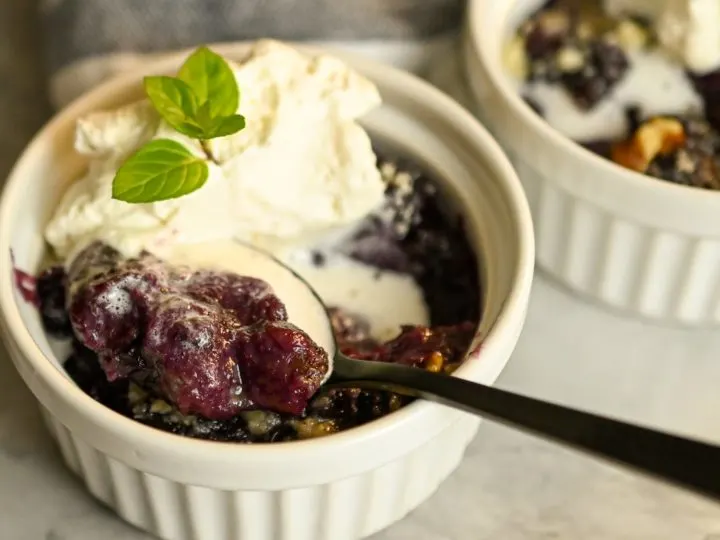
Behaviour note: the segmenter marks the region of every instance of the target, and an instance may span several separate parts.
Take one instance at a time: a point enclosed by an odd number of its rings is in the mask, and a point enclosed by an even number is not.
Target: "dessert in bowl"
[[[233,237],[268,249],[311,282],[333,311],[334,330],[344,350],[361,357],[399,361],[491,384],[506,362],[522,327],[532,273],[533,243],[528,210],[512,169],[490,137],[452,101],[407,74],[350,57],[346,63],[310,50],[299,53],[279,43],[262,44],[219,46],[215,49],[237,63],[233,68],[242,92],[239,110],[246,118],[246,130],[199,146],[156,123],[144,124],[140,72],[112,81],[80,99],[51,122],[28,148],[8,181],[0,215],[0,245],[7,257],[0,289],[3,333],[14,363],[36,397],[69,466],[82,477],[91,492],[132,523],[163,538],[358,538],[387,526],[424,500],[455,467],[478,426],[476,418],[422,401],[410,403],[390,394],[321,388],[331,360],[313,345],[317,334],[301,325],[302,316],[274,279],[233,273]],[[130,154],[159,133],[186,146],[210,170],[203,187],[182,197],[137,205],[112,199],[112,186],[128,157],[112,155],[115,148]],[[206,330],[227,331],[222,324],[198,327],[158,314],[176,301],[196,321],[216,317],[232,321],[232,351],[214,348],[208,355],[186,353],[213,342]],[[262,325],[271,332],[273,347],[237,341]],[[109,140],[108,122],[115,127],[131,117],[119,111],[134,110],[128,138]],[[176,73],[184,56],[150,67],[148,73]],[[256,65],[256,76],[247,75],[265,53],[289,59]],[[52,332],[75,340],[71,351],[49,338]],[[332,92],[306,83],[311,75],[333,86]],[[245,362],[260,350],[260,376]],[[287,80],[297,93],[289,96],[276,90]],[[290,162],[281,163],[282,147],[289,143]],[[283,380],[298,392],[274,391]],[[60,258],[61,267],[47,261],[48,251]],[[269,72],[272,84],[253,90]],[[41,273],[33,289],[31,274]]]
[[[717,132],[714,126],[717,104],[713,92],[714,71],[720,64],[714,20],[705,10],[713,10],[714,3],[676,1],[642,2],[605,1],[599,2],[560,2],[516,1],[497,6],[475,1],[471,6],[466,48],[466,73],[481,115],[507,148],[526,189],[535,220],[538,265],[578,293],[624,312],[660,321],[700,326],[717,324],[720,317],[717,293],[720,278],[717,212],[720,202],[717,192]]]

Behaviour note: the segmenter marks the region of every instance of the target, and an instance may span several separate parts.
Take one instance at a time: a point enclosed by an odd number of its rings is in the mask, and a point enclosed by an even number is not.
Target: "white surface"
[[[501,62],[501,47],[520,10],[513,8],[535,6],[538,0],[514,0],[510,2],[470,1],[467,48],[467,78],[477,100],[479,113],[507,150],[518,171],[532,208],[536,234],[538,265],[575,290],[623,311],[656,320],[694,326],[720,326],[720,193],[660,181],[623,168],[584,149],[558,133],[528,107],[514,90]]]
[[[170,540],[213,540],[230,536],[238,540],[343,540],[371,534],[402,517],[430,495],[455,467],[478,426],[476,418],[422,401],[365,426],[330,437],[286,445],[223,445],[173,436],[118,416],[87,397],[64,375],[40,325],[37,311],[18,296],[10,266],[10,252],[19,268],[35,269],[44,252],[40,232],[63,184],[75,176],[79,162],[69,145],[75,120],[90,111],[133,100],[140,91],[140,73],[133,73],[99,88],[57,116],[26,150],[8,181],[0,207],[0,252],[4,258],[0,280],[0,310],[11,358],[26,383],[44,407],[52,431],[70,468],[82,476],[90,491],[131,522]],[[514,348],[525,317],[534,255],[529,209],[514,171],[494,141],[458,106],[430,86],[396,70],[356,58],[346,57],[350,64],[378,85],[385,104],[363,120],[379,139],[413,154],[441,179],[449,200],[462,210],[466,232],[483,260],[483,317],[469,357],[455,375],[492,385]],[[175,71],[182,55],[145,68],[155,74]],[[246,45],[217,46],[218,52],[237,58],[246,53]]]
[[[401,522],[373,537],[373,540],[716,540],[720,535],[720,508],[705,502],[488,423],[483,423],[461,466],[432,498]],[[526,326],[511,362],[499,380],[499,386],[553,400],[720,439],[720,392],[719,331],[671,330],[620,318],[570,297],[540,277],[535,283]],[[12,540],[147,540],[151,537],[134,530],[89,497],[76,479],[67,472],[42,425],[32,397],[4,355],[0,352],[0,523],[0,539]]]

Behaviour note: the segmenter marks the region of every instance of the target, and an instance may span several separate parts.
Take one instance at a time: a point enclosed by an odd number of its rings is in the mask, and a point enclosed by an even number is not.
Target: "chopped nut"
[[[338,428],[337,424],[331,420],[320,420],[311,418],[307,418],[302,420],[292,421],[292,425],[296,429],[299,439],[306,439],[320,437],[337,432]]]
[[[520,36],[516,36],[508,43],[507,43],[503,52],[503,61],[510,74],[520,80],[524,80],[527,76],[529,67],[528,57],[525,48],[525,40]]]
[[[577,35],[580,40],[589,40],[595,34],[593,27],[588,21],[582,21],[577,25],[576,32]]]
[[[382,178],[387,182],[389,182],[393,180],[397,172],[397,167],[395,163],[390,162],[386,162],[381,165],[380,170]]]
[[[679,172],[684,173],[692,173],[695,169],[695,163],[688,153],[687,151],[679,151],[677,157],[676,162],[676,166]]]
[[[603,34],[600,41],[605,44],[616,47],[622,50],[622,46],[618,38],[618,36],[611,32]]]
[[[539,15],[538,22],[543,32],[548,35],[558,35],[566,33],[570,27],[570,18],[566,12],[558,10],[549,10]]]
[[[176,411],[173,411],[168,417],[169,421],[174,424],[180,424],[188,426],[194,425],[197,421],[197,417],[193,415],[183,415]]]
[[[253,411],[246,411],[241,414],[246,423],[248,431],[253,435],[258,436],[264,435],[268,433],[273,429],[278,426],[281,422],[279,415],[265,411],[257,410]]]
[[[392,184],[398,188],[402,192],[409,192],[412,188],[413,178],[409,173],[405,172],[400,172],[395,175],[392,180]]]
[[[142,402],[147,398],[147,394],[140,386],[133,382],[130,382],[128,389],[128,399],[129,403],[133,406]]]
[[[435,350],[426,361],[424,366],[426,370],[435,373],[442,371],[445,359],[441,353]]]
[[[704,159],[700,160],[697,170],[698,178],[700,181],[699,185],[704,188],[717,190],[720,186],[720,182],[716,163],[711,157],[707,157]]]
[[[166,401],[158,399],[153,401],[150,408],[150,413],[161,414],[168,414],[174,410]]]
[[[616,27],[613,34],[618,43],[627,50],[639,50],[647,46],[650,40],[650,36],[647,30],[637,23],[629,19],[623,19]]]
[[[555,57],[555,63],[560,70],[564,72],[569,72],[576,71],[582,68],[585,62],[585,58],[581,50],[574,47],[564,47],[558,51]]]
[[[388,407],[391,412],[393,412],[401,408],[402,406],[402,401],[400,397],[396,394],[390,394],[389,396],[388,403]]]
[[[671,118],[657,117],[644,123],[639,127],[631,138],[613,146],[611,153],[612,160],[625,167],[640,172],[645,172],[650,163],[659,155],[668,154],[678,149],[685,143],[686,137],[682,124],[677,120]]]

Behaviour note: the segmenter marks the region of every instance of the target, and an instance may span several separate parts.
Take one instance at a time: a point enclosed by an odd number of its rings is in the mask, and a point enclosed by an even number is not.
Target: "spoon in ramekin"
[[[331,362],[325,381],[325,387],[354,387],[386,390],[435,402],[481,416],[607,461],[618,464],[713,499],[720,500],[720,447],[713,445],[513,393],[451,376],[396,364],[352,359],[338,350],[327,309],[317,293],[302,277],[272,255],[239,241],[235,246],[233,266],[238,273],[257,276],[267,280],[286,304],[293,323],[304,330],[327,351]]]

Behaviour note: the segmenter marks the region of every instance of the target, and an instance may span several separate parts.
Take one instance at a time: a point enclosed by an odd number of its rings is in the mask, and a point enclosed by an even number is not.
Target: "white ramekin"
[[[112,81],[87,94],[51,121],[30,144],[9,178],[0,206],[0,302],[2,329],[13,363],[40,403],[45,420],[69,467],[83,479],[89,491],[130,523],[167,540],[343,540],[365,537],[395,522],[427,498],[457,466],[478,425],[478,418],[427,402],[417,402],[396,413],[364,426],[322,439],[266,445],[242,445],[192,440],[156,430],[120,416],[89,398],[66,377],[50,347],[35,309],[21,298],[14,283],[11,250],[17,268],[36,270],[44,251],[42,228],[65,185],[79,174],[84,162],[71,150],[75,119],[89,111],[116,106],[140,95],[140,71]],[[346,60],[378,84],[386,103],[365,122],[378,137],[390,140],[421,160],[440,177],[464,215],[467,229],[482,265],[483,317],[472,355],[457,375],[491,384],[507,362],[523,325],[532,276],[534,253],[531,216],[518,179],[499,147],[474,119],[443,94],[410,75],[367,61],[345,56]],[[143,72],[162,73],[175,71],[184,54],[146,68]],[[217,51],[238,59],[247,51],[246,44],[216,45]]]
[[[490,1],[474,0],[470,4],[465,46],[466,76],[477,104],[477,114],[504,146],[514,164],[524,186],[533,214],[537,247],[536,256],[540,267],[576,292],[633,315],[668,323],[691,326],[707,326],[720,324],[720,193],[660,181],[623,168],[591,153],[554,130],[530,109],[516,92],[502,65],[502,46],[524,15],[542,3],[537,0]]]

